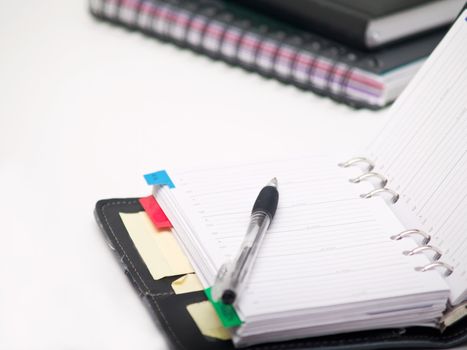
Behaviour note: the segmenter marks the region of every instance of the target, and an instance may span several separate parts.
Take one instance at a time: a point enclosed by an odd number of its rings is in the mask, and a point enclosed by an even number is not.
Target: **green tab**
[[[222,325],[227,328],[236,327],[240,326],[242,323],[233,306],[224,304],[220,301],[213,301],[211,293],[211,288],[207,288],[209,289],[205,289],[205,293],[208,299],[212,304],[221,321]]]

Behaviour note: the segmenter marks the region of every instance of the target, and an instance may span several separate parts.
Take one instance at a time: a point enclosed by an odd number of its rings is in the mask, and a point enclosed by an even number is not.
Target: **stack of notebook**
[[[370,52],[339,43],[313,31],[296,27],[240,5],[234,1],[214,0],[90,0],[90,9],[94,16],[188,48],[209,56],[279,80],[358,107],[379,108],[391,102],[398,96],[445,33],[444,28],[419,37]],[[450,15],[454,18],[455,12]]]

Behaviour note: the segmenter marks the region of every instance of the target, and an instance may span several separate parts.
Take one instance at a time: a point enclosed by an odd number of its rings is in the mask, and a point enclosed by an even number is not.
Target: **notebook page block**
[[[335,159],[316,157],[303,159],[256,163],[220,168],[212,168],[170,173],[176,188],[164,190],[176,199],[180,216],[185,218],[196,241],[210,261],[207,282],[210,286],[221,264],[234,257],[244,237],[252,206],[260,189],[273,177],[277,177],[279,184],[279,204],[276,215],[261,248],[247,288],[239,299],[239,311],[244,320],[259,315],[294,310],[299,310],[422,294],[428,292],[447,294],[447,285],[437,272],[422,274],[416,272],[413,267],[429,262],[425,256],[409,257],[402,256],[402,250],[415,248],[415,244],[410,240],[396,242],[391,240],[390,236],[403,230],[403,226],[381,198],[365,200],[358,196],[369,187],[349,183],[348,169],[339,168]],[[173,222],[177,233],[177,222]],[[193,260],[196,269],[197,261]]]
[[[467,283],[467,189],[466,175],[467,169],[467,11],[464,11],[414,79],[391,109],[389,121],[375,139],[369,148],[369,155],[376,164],[376,170],[389,178],[389,186],[401,195],[399,202],[394,206],[394,210],[407,227],[422,229],[431,235],[433,244],[439,247],[443,252],[442,260],[454,267],[454,272],[448,279],[452,289],[451,301],[456,304],[466,297]]]

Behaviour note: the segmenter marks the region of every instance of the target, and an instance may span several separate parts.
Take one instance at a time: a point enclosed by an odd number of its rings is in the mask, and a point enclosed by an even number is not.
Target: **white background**
[[[356,111],[328,100],[223,64],[175,47],[93,20],[84,1],[0,1],[0,254],[0,349],[166,349],[165,341],[104,242],[93,217],[95,201],[103,198],[143,196],[151,193],[141,175],[165,167],[276,155],[281,156],[338,151],[345,157],[357,151],[385,121],[386,112]]]

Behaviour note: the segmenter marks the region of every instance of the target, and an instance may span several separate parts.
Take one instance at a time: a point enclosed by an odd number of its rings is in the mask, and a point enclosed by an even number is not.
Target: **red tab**
[[[139,201],[154,224],[158,229],[167,229],[173,227],[171,223],[153,196],[151,196],[140,198]]]

